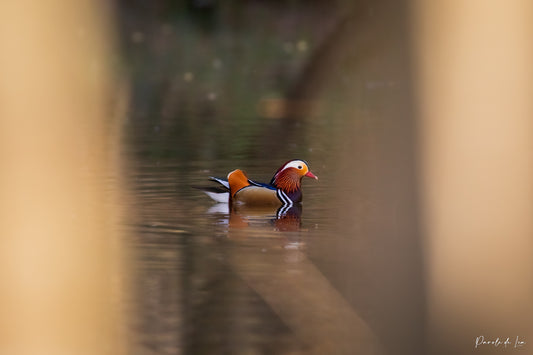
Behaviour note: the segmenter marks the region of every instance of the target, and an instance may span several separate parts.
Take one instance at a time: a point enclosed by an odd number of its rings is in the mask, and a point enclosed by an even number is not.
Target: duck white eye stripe
[[[304,161],[300,160],[295,160],[286,164],[280,171],[280,172],[285,170],[289,168],[295,168],[300,169],[305,166],[307,167],[307,165]]]

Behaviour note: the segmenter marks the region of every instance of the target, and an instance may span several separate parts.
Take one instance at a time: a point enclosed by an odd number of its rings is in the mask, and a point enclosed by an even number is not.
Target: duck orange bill
[[[317,181],[318,179],[318,177],[314,175],[311,171],[308,171],[305,175],[305,176],[316,179]]]

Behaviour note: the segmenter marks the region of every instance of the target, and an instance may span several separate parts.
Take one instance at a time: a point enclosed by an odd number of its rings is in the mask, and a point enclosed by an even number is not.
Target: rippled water
[[[133,179],[138,223],[131,226],[134,237],[130,244],[136,249],[135,271],[136,305],[137,311],[134,321],[134,348],[141,354],[216,353],[246,354],[251,353],[268,353],[277,354],[349,352],[359,349],[378,348],[378,336],[388,335],[392,344],[402,343],[402,339],[396,339],[398,321],[412,323],[414,319],[401,319],[401,313],[395,307],[407,301],[406,309],[418,307],[405,299],[405,293],[413,295],[412,284],[400,268],[412,268],[413,260],[406,260],[405,250],[390,250],[398,241],[395,235],[379,235],[380,223],[371,219],[378,217],[356,211],[373,206],[371,201],[360,195],[353,206],[355,226],[348,223],[336,203],[328,200],[329,190],[336,188],[324,163],[310,161],[311,167],[321,180],[307,179],[303,181],[304,200],[301,210],[278,218],[275,210],[242,210],[230,213],[227,204],[217,204],[191,185],[208,184],[207,177],[213,175],[221,176],[238,166],[231,162],[195,161],[184,165],[167,160],[164,164],[158,161],[139,164]],[[249,175],[263,181],[280,165],[280,161],[266,160],[260,166],[249,160]],[[407,261],[408,265],[394,265],[398,257]],[[398,291],[398,295],[384,294],[394,290]],[[238,167],[245,168],[247,162],[240,162]],[[406,249],[413,248],[410,238]]]
[[[318,204],[323,182],[319,184],[312,180],[304,181],[305,202],[300,215],[294,214],[278,219],[275,210],[242,211],[229,213],[227,204],[216,204],[200,191],[189,186],[207,184],[207,175],[222,175],[233,167],[221,167],[219,171],[213,171],[207,162],[193,162],[185,167],[171,164],[140,165],[135,179],[136,195],[142,223],[133,227],[137,233],[134,245],[137,250],[138,283],[140,315],[136,322],[139,332],[139,347],[159,353],[175,353],[179,350],[189,353],[247,353],[251,351],[282,353],[302,348],[301,342],[297,341],[288,326],[278,315],[270,302],[276,302],[275,295],[289,292],[285,297],[298,297],[282,285],[263,285],[262,282],[284,280],[280,273],[299,277],[302,267],[313,267],[307,253],[308,244],[323,233],[329,222]],[[292,307],[289,300],[282,301],[280,307]],[[270,162],[271,172],[278,168]]]
[[[187,21],[168,27],[156,37],[157,47],[137,43],[131,54],[141,65],[134,81],[132,110],[126,129],[127,150],[131,167],[129,175],[135,219],[129,227],[131,238],[129,245],[135,250],[134,273],[133,351],[138,354],[342,354],[365,353],[415,354],[423,348],[424,301],[420,239],[417,223],[413,149],[414,128],[410,108],[410,86],[405,72],[404,41],[397,23],[382,33],[383,47],[372,47],[366,38],[351,36],[373,16],[342,25],[324,55],[314,59],[305,55],[317,49],[324,34],[314,24],[324,14],[312,9],[308,12],[281,12],[251,6],[242,13],[265,15],[248,17],[240,24],[251,31],[239,31],[221,26],[216,35],[193,31]],[[224,176],[236,167],[245,170],[253,180],[268,182],[281,163],[294,158],[305,159],[320,180],[304,179],[302,209],[278,218],[275,210],[249,210],[229,211],[227,206],[217,205],[193,186],[208,184],[207,176]],[[295,37],[284,24],[298,20],[308,39],[299,41],[300,52],[287,52]],[[205,45],[185,47],[194,54],[178,55],[185,42]],[[270,31],[259,31],[255,20],[264,24]],[[257,43],[264,43],[264,52],[257,52]]]

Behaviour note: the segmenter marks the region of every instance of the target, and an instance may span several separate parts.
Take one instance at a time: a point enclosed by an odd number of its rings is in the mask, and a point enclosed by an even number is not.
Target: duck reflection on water
[[[223,226],[222,231],[226,253],[223,259],[235,274],[251,288],[292,332],[305,349],[306,353],[315,354],[339,353],[339,348],[344,353],[380,354],[381,345],[371,329],[336,289],[308,256],[306,250],[308,231],[301,228],[302,206],[301,180],[304,176],[318,179],[310,170],[308,164],[302,160],[292,160],[279,167],[269,184],[254,182],[242,170],[235,170],[229,173],[227,179],[212,177],[211,180],[217,183],[216,187],[198,187],[218,203],[207,210],[216,218],[216,225]],[[308,289],[313,292],[301,292]]]
[[[231,228],[241,228],[253,226],[258,227],[267,227],[269,228],[273,226],[276,231],[285,232],[295,232],[300,231],[301,225],[302,207],[301,203],[290,206],[282,206],[278,208],[270,206],[249,206],[241,204],[231,205],[227,203],[219,203],[209,208],[207,212],[211,214],[220,214],[225,216],[219,220],[219,224],[226,224]]]

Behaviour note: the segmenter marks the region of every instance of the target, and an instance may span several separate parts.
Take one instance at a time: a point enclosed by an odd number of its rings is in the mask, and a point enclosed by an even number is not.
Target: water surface
[[[183,16],[166,23],[144,23],[144,29],[126,33],[133,75],[132,108],[126,129],[127,154],[132,167],[129,173],[136,217],[130,226],[132,248],[136,251],[134,264],[135,306],[132,329],[134,351],[139,354],[282,354],[419,353],[422,348],[424,303],[419,233],[417,228],[413,148],[414,129],[410,108],[410,87],[406,55],[407,43],[401,21],[372,32],[372,27],[382,24],[374,16],[389,16],[378,8],[352,17],[332,17],[322,31],[316,26],[328,9],[302,6],[284,12],[275,7],[255,4],[242,7],[237,24],[220,14],[216,29],[198,28]],[[320,180],[304,179],[302,210],[278,218],[276,210],[228,211],[191,186],[207,184],[207,176],[224,176],[236,167],[245,170],[252,179],[267,182],[286,160],[305,159]]]

